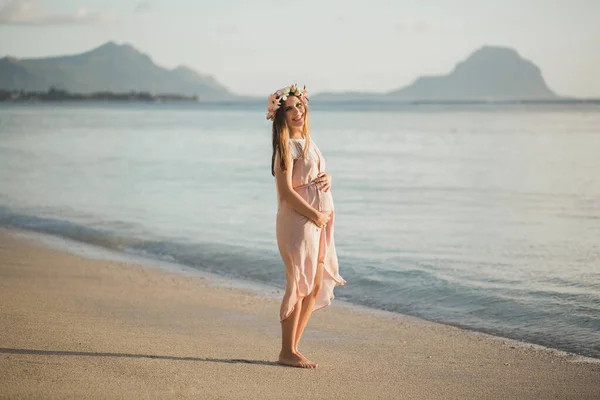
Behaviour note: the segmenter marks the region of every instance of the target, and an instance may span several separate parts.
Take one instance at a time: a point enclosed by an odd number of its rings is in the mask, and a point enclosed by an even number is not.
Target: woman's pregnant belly
[[[310,205],[314,208],[320,211],[333,211],[334,209],[333,198],[330,190],[326,192],[319,190],[316,184],[312,184],[295,189],[300,196]]]

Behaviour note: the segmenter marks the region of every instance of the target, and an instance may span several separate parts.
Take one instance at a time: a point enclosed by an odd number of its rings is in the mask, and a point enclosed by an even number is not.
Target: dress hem
[[[290,317],[290,316],[294,311],[298,303],[308,296],[309,295],[304,295],[306,296],[298,296],[298,299],[295,304],[283,319],[280,318],[280,323],[281,323]],[[332,295],[327,304],[317,308],[313,308],[312,312],[315,312],[320,310],[331,305],[332,301],[335,297],[332,292]],[[336,284],[334,287],[340,286],[344,286],[346,283],[345,279],[340,282],[339,283],[336,279]]]

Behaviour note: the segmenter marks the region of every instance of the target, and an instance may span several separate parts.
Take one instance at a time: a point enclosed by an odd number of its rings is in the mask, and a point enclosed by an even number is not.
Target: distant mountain
[[[525,100],[548,100],[560,98],[549,89],[544,80],[538,67],[530,61],[524,59],[513,49],[502,47],[484,46],[473,53],[464,61],[457,64],[453,71],[446,75],[420,77],[408,86],[384,94],[370,93],[324,93],[313,97],[325,101],[359,101],[363,99],[385,101],[395,100],[418,101],[454,101]]]
[[[181,66],[171,70],[157,66],[149,57],[127,44],[119,45],[113,42],[108,43],[82,54],[68,56],[32,59],[19,59],[8,57],[0,59],[0,89],[14,90],[45,91],[51,86],[74,93],[88,93],[102,91],[120,92],[145,91],[154,94],[177,94],[189,96],[197,96],[201,100],[226,100],[238,97],[210,76],[202,75],[191,69]]]
[[[420,77],[411,85],[389,93],[393,98],[435,100],[513,100],[552,99],[558,97],[547,86],[538,67],[530,61],[524,59],[513,49],[501,47],[483,46],[464,61],[459,63],[450,74],[441,76]]]
[[[5,57],[0,59],[0,88],[26,90],[30,90],[47,89],[49,85],[43,76],[39,76],[33,73],[17,59],[12,57]]]

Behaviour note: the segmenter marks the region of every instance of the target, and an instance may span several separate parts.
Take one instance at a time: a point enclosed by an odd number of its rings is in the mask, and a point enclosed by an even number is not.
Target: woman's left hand
[[[329,191],[331,187],[331,183],[332,179],[330,174],[326,172],[320,172],[314,182],[318,185],[319,189],[325,192]]]

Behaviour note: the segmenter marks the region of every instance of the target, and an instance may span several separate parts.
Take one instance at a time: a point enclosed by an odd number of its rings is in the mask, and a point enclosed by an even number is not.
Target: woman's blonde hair
[[[271,170],[273,177],[275,174],[275,164],[276,156],[279,155],[280,167],[282,171],[286,171],[289,167],[288,162],[290,149],[289,148],[289,129],[285,117],[285,108],[283,104],[277,110],[274,117],[272,127],[272,145],[273,149],[272,153]],[[310,147],[310,139],[308,117],[308,108],[307,104],[303,102],[304,110],[304,116],[303,114],[304,124],[302,130],[303,137],[305,138],[305,145],[303,151],[302,158],[306,158]]]

